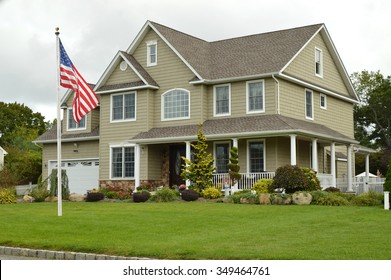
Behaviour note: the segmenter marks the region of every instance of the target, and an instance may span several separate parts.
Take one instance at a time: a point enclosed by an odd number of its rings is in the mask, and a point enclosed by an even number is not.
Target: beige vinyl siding
[[[325,110],[320,108],[320,93],[313,90],[313,120],[307,120],[324,125],[345,135],[354,138],[353,117],[353,104],[341,100],[329,95],[327,97],[327,109]],[[305,115],[305,88],[281,79],[280,82],[280,102],[281,114],[290,117],[298,119],[306,120]]]
[[[345,96],[349,96],[349,94],[345,84],[341,77],[344,73],[340,73],[320,33],[318,33],[302,51],[290,64],[285,70],[284,73],[303,80],[337,92]],[[321,49],[323,56],[323,78],[316,76],[315,71],[315,48]]]
[[[115,67],[114,70],[109,77],[105,83],[105,85],[113,85],[117,84],[133,82],[142,80],[133,72],[133,71],[129,65],[128,65],[126,70],[122,71],[120,68],[120,63],[125,60],[120,60]]]
[[[99,141],[94,141],[72,142],[66,143],[62,143],[61,147],[62,153],[62,160],[92,159],[99,158]],[[42,170],[43,174],[43,179],[48,178],[48,162],[52,160],[57,161],[57,144],[43,144],[42,161],[43,166]],[[75,142],[78,146],[78,152],[74,152],[75,147],[74,144]]]

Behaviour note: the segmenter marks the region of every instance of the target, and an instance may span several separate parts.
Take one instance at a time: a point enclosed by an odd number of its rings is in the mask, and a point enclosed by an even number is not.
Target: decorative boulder
[[[85,200],[85,196],[80,194],[72,193],[71,195],[70,193],[69,199],[70,201],[75,202],[83,202]]]
[[[289,195],[283,194],[285,195],[280,194],[276,194],[272,197],[271,202],[274,205],[288,205],[292,203],[292,197]]]
[[[271,200],[270,197],[271,197],[269,193],[263,193],[259,194],[259,203],[262,205],[266,205],[271,204]]]
[[[34,201],[34,198],[28,195],[24,195],[23,198],[23,202],[30,203]]]
[[[46,198],[45,201],[46,202],[57,202],[58,200],[59,199],[55,196],[52,197],[50,196]]]
[[[254,204],[256,203],[256,199],[252,197],[249,198],[243,197],[240,198],[240,203],[243,204]]]
[[[312,199],[312,195],[309,193],[301,192],[297,192],[292,195],[292,200],[294,204],[301,205],[309,205],[311,203]]]

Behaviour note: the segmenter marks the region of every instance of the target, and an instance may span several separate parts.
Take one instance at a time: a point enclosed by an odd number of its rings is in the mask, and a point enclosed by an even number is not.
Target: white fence
[[[237,187],[238,190],[249,189],[259,180],[262,179],[271,179],[275,176],[275,172],[263,172],[261,173],[239,173],[241,174],[241,178],[238,182]],[[230,186],[230,179],[229,174],[225,173],[218,173],[213,175],[213,179],[212,179],[214,186],[219,187],[225,188]]]
[[[31,192],[32,188],[36,187],[37,185],[35,184],[34,186],[31,182],[29,185],[22,185],[16,186],[16,192],[18,196],[23,196],[21,195],[29,194]]]
[[[377,193],[382,193],[384,192],[383,187],[385,179],[385,178],[374,177],[370,177],[367,183],[366,177],[353,177],[352,180],[353,187],[353,191],[357,194],[361,194],[369,191],[373,191]],[[337,186],[342,192],[346,192],[348,188],[347,185],[347,178],[337,178]]]

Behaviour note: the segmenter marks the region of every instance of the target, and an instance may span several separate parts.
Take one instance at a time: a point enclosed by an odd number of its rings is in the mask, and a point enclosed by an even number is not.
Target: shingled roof
[[[295,133],[310,136],[315,136],[342,142],[347,143],[356,143],[355,140],[323,125],[296,119],[279,115],[259,115],[255,116],[249,116],[234,118],[230,118],[206,120],[203,124],[203,132],[206,137],[210,139],[214,139],[226,137],[255,136],[278,135],[291,133]],[[182,139],[188,138],[190,140],[196,137],[197,133],[198,125],[186,125],[181,126],[158,128],[153,128],[149,131],[140,133],[131,139],[134,142],[162,142],[175,140],[175,138]]]
[[[319,31],[323,24],[318,24],[290,29],[247,36],[211,42],[205,41],[154,22],[150,22],[153,27],[168,41],[201,77],[200,78],[209,80],[260,75],[265,74],[275,73],[283,69],[289,62],[314,35]]]
[[[73,141],[77,140],[78,141],[85,141],[99,139],[99,126],[88,133],[82,132],[81,133],[67,134],[62,133],[62,142]],[[47,131],[38,137],[34,142],[37,143],[55,143],[57,140],[57,126],[55,125]]]

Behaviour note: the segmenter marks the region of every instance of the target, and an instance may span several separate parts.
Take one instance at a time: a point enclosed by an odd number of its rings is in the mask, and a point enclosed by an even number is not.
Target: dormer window
[[[147,44],[147,66],[153,66],[157,65],[157,41],[148,41]]]
[[[73,118],[73,112],[72,108],[68,108],[67,113],[68,111],[67,124],[67,129],[68,131],[77,130],[82,130],[86,129],[86,116],[81,119],[79,123],[76,123]]]
[[[317,48],[315,48],[315,72],[316,76],[321,77],[323,77],[323,57],[322,50]]]

